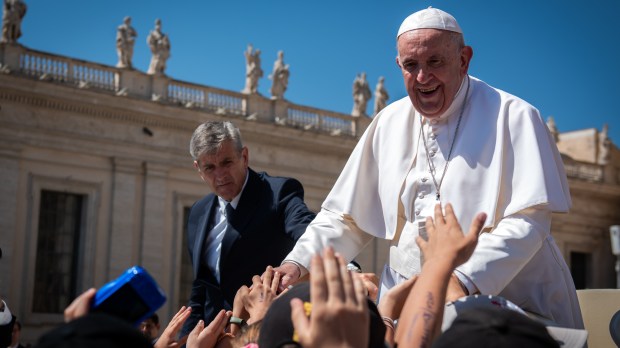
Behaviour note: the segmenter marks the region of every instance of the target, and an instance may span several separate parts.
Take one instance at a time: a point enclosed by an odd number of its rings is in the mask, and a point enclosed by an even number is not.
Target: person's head
[[[427,118],[440,117],[450,106],[460,87],[461,83],[466,75],[473,52],[471,47],[465,46],[462,32],[455,19],[449,13],[433,8],[429,8],[410,15],[402,23],[397,36],[397,47],[398,53],[396,61],[402,72],[406,89],[415,109]]]
[[[479,307],[470,309],[459,314],[449,328],[437,338],[432,347],[436,348],[461,346],[466,347],[513,347],[517,348],[526,347],[559,347],[558,343],[549,333],[544,325],[514,310],[490,307]]]
[[[245,346],[253,343],[257,344],[258,342],[260,331],[262,324],[262,319],[249,325],[242,327],[239,334],[232,340],[232,345],[235,347],[245,347]]]
[[[127,16],[125,17],[124,18],[124,22],[126,25],[130,25],[131,21],[131,17]]]
[[[312,316],[312,306],[310,290],[310,283],[306,282],[302,282],[295,285],[289,290],[278,297],[271,305],[262,320],[258,342],[259,347],[272,348],[298,348],[302,346],[298,343],[297,333],[291,319],[291,299],[298,298],[304,302],[304,308],[308,317]],[[368,347],[384,347],[384,339],[386,327],[374,302],[367,298],[368,309],[370,318],[368,327],[359,327],[360,334],[366,334],[369,336]]]
[[[194,166],[198,171],[200,176],[211,188],[216,195],[227,201],[231,201],[241,192],[247,174],[249,159],[248,148],[243,146],[239,129],[230,122],[208,121],[197,127],[192,136],[190,143],[190,153],[194,161]]]
[[[140,324],[139,328],[141,333],[150,341],[152,341],[159,336],[160,325],[158,316],[155,312],[153,315],[146,319]]]
[[[16,320],[13,327],[12,334],[11,342],[11,346],[13,346],[20,342],[20,339],[22,326],[20,321]]]
[[[102,313],[89,313],[57,327],[41,336],[35,346],[39,348],[71,348],[75,347],[106,348],[112,347],[121,348],[153,348],[152,342],[148,340],[133,326],[124,320],[117,317]]]

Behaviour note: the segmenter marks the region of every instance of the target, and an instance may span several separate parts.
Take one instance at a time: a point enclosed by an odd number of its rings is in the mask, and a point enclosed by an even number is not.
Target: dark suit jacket
[[[252,276],[262,274],[268,265],[279,266],[284,257],[288,254],[315,216],[313,212],[309,211],[303,200],[304,192],[301,183],[295,179],[270,176],[263,172],[257,173],[249,169],[248,180],[222,242],[220,261],[220,283],[218,284],[213,274],[204,261],[204,252],[206,236],[212,226],[215,212],[218,205],[217,196],[211,193],[193,205],[188,220],[188,247],[193,266],[194,280],[189,304],[192,308],[192,313],[183,327],[183,334],[189,333],[202,318],[207,326],[221,309],[231,310],[236,291],[243,285],[250,285]]]

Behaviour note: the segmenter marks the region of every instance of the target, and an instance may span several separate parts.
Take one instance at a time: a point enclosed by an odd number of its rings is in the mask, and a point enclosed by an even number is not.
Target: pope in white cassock
[[[488,217],[474,253],[470,260],[456,269],[450,281],[446,300],[451,301],[465,295],[478,293],[502,296],[526,310],[551,320],[564,327],[583,329],[583,324],[575,289],[569,270],[550,232],[552,212],[567,212],[571,204],[567,181],[559,152],[537,109],[520,99],[468,75],[469,63],[473,55],[472,48],[464,45],[462,31],[453,16],[438,9],[430,8],[412,14],[403,21],[397,36],[398,55],[396,61],[402,72],[408,96],[389,105],[378,114],[359,141],[335,185],[323,204],[320,212],[278,270],[285,274],[282,286],[288,285],[307,273],[312,255],[330,245],[350,261],[375,237],[391,240],[389,260],[382,274],[381,292],[420,272],[422,259],[414,238],[419,235],[425,238],[425,218],[433,215],[434,205],[451,203],[461,226],[468,227],[478,212],[486,212]]]

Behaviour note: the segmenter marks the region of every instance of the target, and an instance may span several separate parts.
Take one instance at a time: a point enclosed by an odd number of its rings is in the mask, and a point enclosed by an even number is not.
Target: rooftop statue
[[[383,109],[387,105],[387,101],[389,97],[388,93],[384,86],[384,77],[380,77],[375,89],[374,95],[375,97],[374,110],[373,114],[376,114]]]
[[[20,36],[21,38],[21,22],[27,10],[26,4],[21,0],[4,0],[3,3],[2,32],[2,36],[0,42],[7,43],[15,43]]]
[[[117,31],[116,42],[117,52],[119,60],[118,59],[117,67],[122,68],[132,68],[132,59],[134,50],[135,38],[137,37],[137,33],[135,29],[131,26],[131,17],[125,17],[122,25],[118,26]]]
[[[248,94],[257,94],[258,85],[258,81],[263,75],[263,71],[261,68],[261,64],[260,55],[261,51],[259,49],[253,50],[251,43],[244,52],[246,60],[246,78],[245,87],[242,92]]]
[[[155,22],[155,28],[148,34],[147,41],[152,53],[152,57],[147,74],[165,74],[166,63],[170,55],[170,42],[168,36],[161,31],[161,20],[157,19]]]
[[[366,116],[367,101],[371,98],[371,91],[368,84],[365,73],[360,73],[362,74],[357,75],[354,81],[353,86],[353,98],[354,104],[351,116]]]
[[[288,79],[290,74],[289,69],[289,65],[285,65],[283,59],[283,51],[278,51],[278,57],[274,63],[272,74],[268,77],[272,80],[272,86],[270,90],[273,99],[282,99],[288,85]]]

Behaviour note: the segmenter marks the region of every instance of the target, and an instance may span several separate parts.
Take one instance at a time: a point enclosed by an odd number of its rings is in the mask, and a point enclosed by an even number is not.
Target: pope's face
[[[467,73],[469,62],[473,54],[471,47],[467,46],[461,47],[453,37],[453,33],[447,31],[432,29],[419,29],[403,33],[399,38],[397,43],[398,51],[397,63],[401,69],[408,94],[416,110],[426,117],[431,118],[440,116],[449,108],[459,88],[463,78]]]
[[[227,140],[222,143],[220,148],[213,154],[205,153],[198,157],[198,161],[194,161],[194,167],[197,168],[201,177],[211,188],[216,195],[227,201],[231,201],[241,192],[246,176],[248,165],[248,151],[247,147],[243,147],[242,152],[238,152],[233,141]]]

